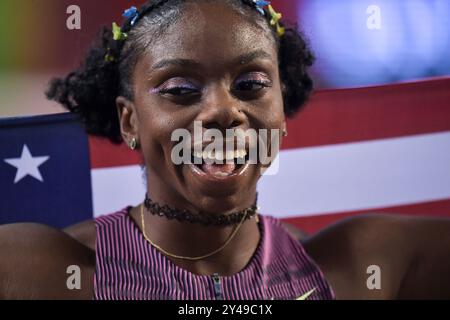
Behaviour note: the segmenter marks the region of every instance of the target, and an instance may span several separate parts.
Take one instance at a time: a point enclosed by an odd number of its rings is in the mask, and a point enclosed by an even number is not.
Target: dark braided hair
[[[103,27],[96,42],[90,50],[80,68],[70,73],[64,78],[53,78],[46,93],[47,98],[58,102],[71,112],[78,114],[85,125],[88,133],[108,138],[115,143],[121,143],[122,139],[115,101],[117,96],[123,96],[132,101],[133,91],[130,85],[131,76],[139,57],[152,42],[160,38],[167,27],[177,21],[182,15],[182,5],[188,2],[199,1],[218,1],[216,0],[152,0],[141,7],[138,20],[132,25],[132,18],[127,19],[120,30],[129,35],[125,41],[114,41],[112,32],[110,28]],[[271,16],[266,12],[265,17],[257,11],[254,2],[250,0],[220,0],[247,16],[253,15],[255,24],[271,31],[278,48],[280,77],[283,87],[284,110],[287,117],[291,117],[297,113],[307,101],[313,89],[313,82],[306,70],[314,63],[314,56],[309,49],[304,37],[299,31],[297,25],[286,27],[283,23],[279,24],[287,29],[281,39],[270,25]],[[152,27],[152,33],[147,31]]]

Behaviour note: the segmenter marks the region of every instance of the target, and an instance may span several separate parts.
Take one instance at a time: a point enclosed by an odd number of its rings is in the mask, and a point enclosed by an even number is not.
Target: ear
[[[130,142],[134,138],[139,139],[138,134],[139,130],[138,119],[137,115],[136,108],[133,102],[122,96],[116,97],[116,106],[119,120],[120,124],[121,132],[123,138],[126,143]]]

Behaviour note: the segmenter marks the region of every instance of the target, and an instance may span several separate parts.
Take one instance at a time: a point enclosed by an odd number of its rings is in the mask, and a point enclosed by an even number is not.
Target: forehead
[[[258,50],[267,52],[270,56],[273,63],[277,63],[277,56],[276,43],[266,22],[258,19],[253,16],[245,15],[226,5],[218,3],[196,2],[198,3],[187,3],[182,9],[180,20],[168,27],[158,39],[154,41],[146,50],[144,57],[145,62],[151,65],[162,59],[179,58],[194,60],[201,62],[205,67],[223,65],[231,62],[237,57],[245,55]]]

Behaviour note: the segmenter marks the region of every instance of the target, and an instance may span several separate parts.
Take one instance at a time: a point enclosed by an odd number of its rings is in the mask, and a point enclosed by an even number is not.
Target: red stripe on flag
[[[335,213],[323,215],[288,218],[282,219],[282,220],[295,226],[309,234],[315,233],[333,223],[345,218],[367,213],[380,213],[397,214],[413,216],[424,216],[428,217],[433,216],[450,217],[450,199],[446,200],[399,206],[369,210],[347,212],[343,213]]]
[[[343,89],[319,91],[314,94],[310,102],[300,114],[288,122],[289,135],[283,143],[283,149],[326,145],[389,138],[428,133],[432,133],[450,130],[450,78],[440,78],[424,81],[383,86],[352,89]]]
[[[138,152],[130,150],[125,144],[118,145],[112,144],[109,140],[102,138],[91,136],[89,136],[89,144],[91,164],[91,169],[112,167],[121,166],[136,165],[141,163],[140,155]]]

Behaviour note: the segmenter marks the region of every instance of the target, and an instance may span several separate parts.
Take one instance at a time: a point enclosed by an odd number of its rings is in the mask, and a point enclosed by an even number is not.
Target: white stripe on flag
[[[446,199],[450,199],[450,132],[419,135],[406,137],[309,148],[280,152],[280,171],[276,176],[264,176],[259,185],[262,212],[279,217],[294,217],[380,208]]]
[[[367,210],[439,200],[450,199],[450,131],[441,133],[417,135],[405,137],[289,150],[280,152],[280,167],[277,175],[263,177],[258,186],[260,204],[262,213],[282,218],[314,215],[359,210]],[[110,213],[129,205],[136,205],[142,201],[145,192],[140,165],[92,170],[92,181],[95,216]]]
[[[146,191],[142,174],[141,166],[137,165],[132,166],[127,166],[108,168],[95,169],[91,170],[91,174],[93,195],[93,203],[94,217],[115,212],[129,205],[137,205],[142,201]]]

